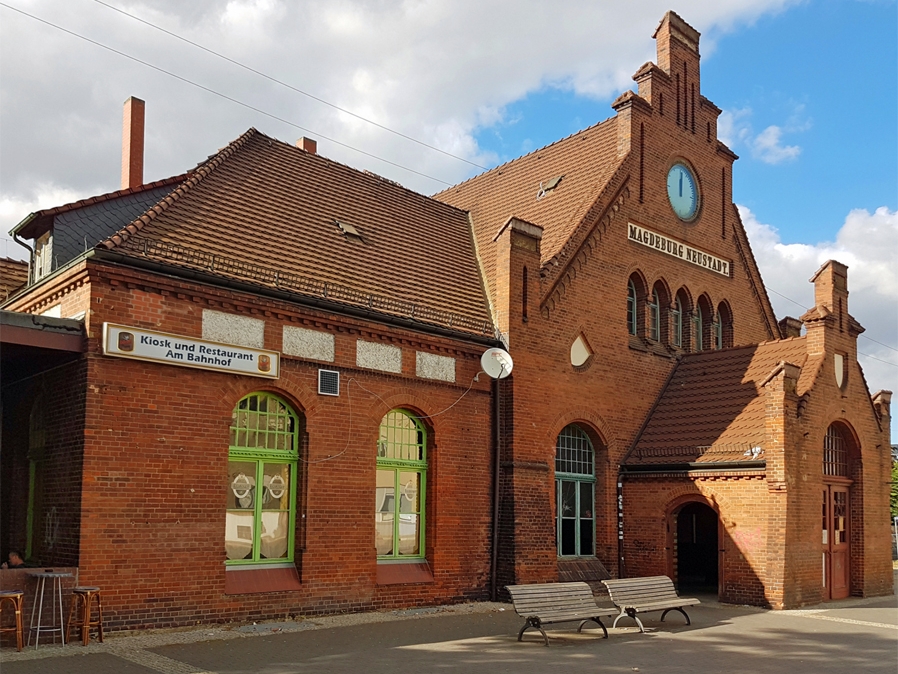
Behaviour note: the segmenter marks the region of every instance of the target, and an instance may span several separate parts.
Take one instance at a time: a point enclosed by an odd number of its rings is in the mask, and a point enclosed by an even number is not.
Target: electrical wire
[[[347,452],[351,445],[353,439],[352,434],[352,399],[350,387],[353,383],[364,391],[368,393],[376,398],[389,408],[390,406],[381,396],[365,387],[354,378],[347,379],[346,388],[348,411],[348,419],[347,442],[345,447],[337,454],[324,458],[313,460],[304,459],[300,457],[300,461],[307,464],[315,464],[333,460],[338,458]],[[479,375],[486,373],[482,371],[476,374],[472,379],[470,384],[461,396],[450,405],[444,409],[431,415],[409,415],[416,419],[428,419],[433,418],[447,412],[460,402],[471,390],[475,382],[479,380]]]
[[[296,87],[243,63],[146,20],[101,0],[93,0],[98,4],[199,49],[270,81],[332,108],[407,140],[483,170],[489,170],[488,168],[466,159],[379,123]]]
[[[785,295],[769,287],[766,289],[783,298],[804,309],[804,305]],[[889,345],[867,336],[864,333],[859,336],[894,351],[898,352],[898,349]],[[858,351],[858,354],[894,367],[898,367],[898,364],[883,360],[862,352]]]
[[[261,109],[182,76],[107,45],[7,4],[0,1],[0,6],[13,11],[65,33],[152,69],[185,83],[224,99],[260,114],[358,153],[450,187],[451,183],[373,154],[319,133],[308,128]]]

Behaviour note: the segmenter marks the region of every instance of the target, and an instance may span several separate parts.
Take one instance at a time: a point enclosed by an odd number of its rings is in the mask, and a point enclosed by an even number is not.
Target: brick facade
[[[831,261],[815,276],[815,307],[801,318],[808,334],[783,340],[732,198],[732,154],[716,137],[717,108],[701,94],[697,31],[670,12],[657,30],[658,64],[645,64],[634,77],[639,87],[614,101],[614,118],[436,196],[450,205],[400,194],[429,218],[437,210],[453,225],[470,221],[482,274],[497,337],[399,320],[372,307],[328,304],[173,262],[152,261],[131,237],[158,221],[179,227],[177,205],[194,197],[213,204],[227,177],[249,169],[232,159],[253,152],[260,162],[347,173],[349,169],[259,140],[251,131],[182,183],[164,202],[104,243],[112,254],[91,254],[35,284],[4,307],[33,314],[59,306],[61,316],[83,315],[89,350],[78,361],[4,389],[3,522],[6,546],[25,546],[32,409],[43,408],[46,455],[39,517],[49,525],[51,547],[34,548],[41,563],[78,566],[80,583],[101,585],[110,628],[166,626],[484,599],[506,584],[662,574],[684,581],[680,513],[710,513],[717,528],[710,563],[721,600],[785,608],[820,602],[830,590],[821,584],[821,498],[824,437],[833,422],[848,440],[849,492],[849,592],[865,596],[891,592],[888,540],[889,392],[870,396],[856,360],[856,339],[862,328],[848,313],[847,269]],[[230,423],[235,406],[246,394],[272,392],[289,404],[301,419],[294,551],[295,584],[224,564]],[[380,564],[371,538],[378,430],[384,414],[398,407],[419,416],[427,431],[426,566]],[[258,347],[282,353],[280,378],[268,379],[105,356],[101,344],[105,322],[203,339],[205,311],[257,333]],[[577,558],[558,556],[555,470],[557,439],[569,423],[578,425],[594,449],[594,553]],[[658,423],[680,378],[706,390],[705,404],[724,383],[746,399],[706,441],[691,441],[696,457],[639,463],[640,444]],[[680,162],[697,178],[700,208],[689,222],[676,218],[668,198],[668,170]],[[512,376],[492,384],[480,371],[480,354],[501,342],[515,358]],[[701,415],[685,407],[665,428],[671,437],[702,424]],[[460,293],[469,326],[477,324],[479,276]],[[318,395],[318,369],[340,371],[340,396]],[[732,455],[713,464],[712,459],[720,437]],[[682,309],[682,343],[674,340],[676,306]],[[359,173],[366,189],[396,190]],[[627,299],[630,282],[636,293],[631,332]],[[838,353],[845,368],[841,386],[833,373]],[[664,238],[647,240],[634,239],[634,227]],[[697,257],[670,254],[674,245],[695,250]],[[762,372],[733,369],[733,357]],[[112,239],[134,244],[119,256]],[[498,485],[498,520],[493,519],[494,484]],[[745,447],[726,439],[736,428]],[[574,342],[586,358],[572,363]],[[560,176],[550,191],[542,181]]]

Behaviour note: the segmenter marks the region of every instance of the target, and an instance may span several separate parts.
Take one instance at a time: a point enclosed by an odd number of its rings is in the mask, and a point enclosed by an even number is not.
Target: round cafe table
[[[30,645],[31,634],[35,632],[35,649],[38,645],[41,632],[59,633],[62,645],[65,646],[65,634],[63,614],[62,579],[74,575],[70,572],[57,572],[50,569],[28,571],[26,574],[37,579],[37,585],[35,589],[35,601],[32,607],[31,618],[29,628],[28,645]],[[50,610],[52,618],[50,623],[44,624],[43,608],[46,580],[51,579]],[[58,625],[57,622],[57,608],[58,610]]]

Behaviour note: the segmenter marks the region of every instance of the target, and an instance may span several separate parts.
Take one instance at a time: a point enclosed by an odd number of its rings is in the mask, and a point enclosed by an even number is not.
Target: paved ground
[[[898,670],[898,604],[895,596],[834,602],[810,609],[778,612],[719,604],[711,600],[689,610],[692,627],[674,612],[661,624],[654,613],[644,623],[658,629],[642,635],[632,626],[612,629],[608,640],[601,639],[601,631],[578,635],[567,625],[549,631],[551,646],[545,649],[538,632],[529,631],[524,643],[516,643],[517,632],[523,622],[508,605],[485,603],[444,608],[352,615],[265,624],[110,635],[104,644],[58,646],[49,645],[19,653],[5,647],[0,655],[1,674],[252,674],[440,672],[537,674],[563,667],[566,673],[605,671],[610,672],[735,672],[781,674],[841,672],[881,672],[893,674]]]

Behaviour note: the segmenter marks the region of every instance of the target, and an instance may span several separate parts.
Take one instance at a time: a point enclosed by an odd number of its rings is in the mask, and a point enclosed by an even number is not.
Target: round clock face
[[[669,171],[667,179],[667,190],[670,203],[675,213],[681,219],[687,221],[694,219],[698,210],[698,192],[695,178],[689,169],[684,164],[678,163],[673,165]]]

